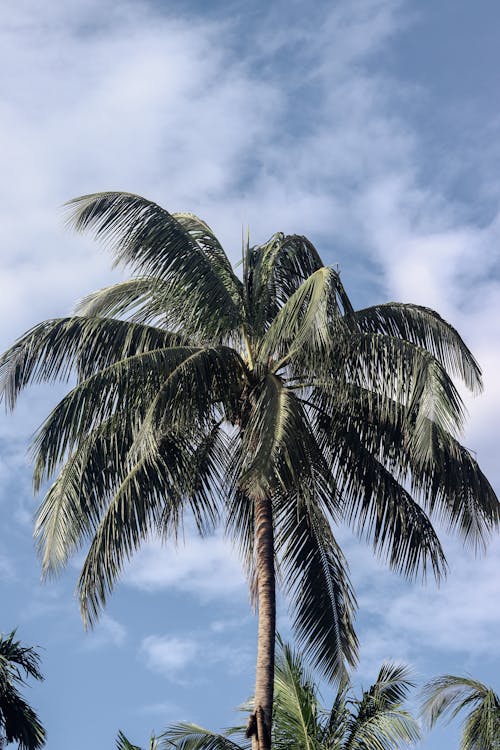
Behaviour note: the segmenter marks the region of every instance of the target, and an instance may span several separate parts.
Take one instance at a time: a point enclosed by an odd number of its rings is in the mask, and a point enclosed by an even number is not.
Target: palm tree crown
[[[25,678],[31,677],[37,680],[44,680],[39,668],[40,659],[38,654],[34,648],[24,646],[15,640],[15,630],[7,635],[0,635],[0,748],[4,742],[9,743],[17,742],[20,750],[39,750],[45,743],[45,731],[34,711],[19,693],[18,687],[25,684]]]
[[[281,642],[276,662],[274,719],[272,741],[273,750],[398,750],[415,744],[421,738],[417,722],[403,706],[412,685],[406,666],[387,663],[382,665],[375,683],[357,699],[353,696],[348,680],[341,686],[329,711],[320,705],[318,688],[300,653],[294,652],[290,646]],[[242,727],[235,727],[222,734],[217,734],[193,724],[181,723],[170,726],[158,739],[160,750],[174,746],[177,750],[243,750],[249,746]]]
[[[469,711],[463,723],[463,730],[461,744],[461,750],[500,750],[500,697],[492,689],[477,681],[467,677],[450,675],[443,675],[429,682],[424,689],[424,696],[425,700],[422,710],[423,715],[430,727],[434,726],[440,718],[454,719],[461,711]]]
[[[174,539],[186,512],[193,516],[201,534],[211,530],[222,514],[231,538],[239,545],[259,608],[259,627],[255,730],[266,734],[259,747],[268,747],[272,708],[276,573],[289,597],[298,643],[327,677],[341,677],[356,658],[357,643],[352,624],[355,602],[344,558],[331,530],[331,522],[348,521],[395,570],[410,576],[430,570],[439,578],[446,569],[445,556],[429,516],[434,515],[477,548],[500,519],[498,499],[470,453],[456,440],[465,413],[452,376],[474,391],[481,390],[480,368],[457,332],[436,313],[424,307],[392,303],[354,311],[337,272],[324,264],[314,246],[304,236],[275,234],[264,245],[243,247],[242,278],[238,277],[210,227],[191,213],[171,214],[149,200],[127,193],[102,193],[77,198],[70,203],[70,221],[77,230],[91,230],[113,250],[116,264],[129,265],[135,276],[84,298],[74,316],[42,322],[19,339],[0,361],[1,390],[10,409],[21,390],[31,382],[76,378],[76,384],[42,424],[35,441],[35,488],[57,475],[38,511],[36,531],[45,573],[57,572],[82,545],[91,543],[77,585],[84,620],[94,622],[128,559],[151,533]]]

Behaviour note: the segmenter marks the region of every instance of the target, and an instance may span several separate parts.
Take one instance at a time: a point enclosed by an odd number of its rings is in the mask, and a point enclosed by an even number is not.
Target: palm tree
[[[462,401],[450,376],[460,379],[473,391],[481,390],[481,370],[457,332],[436,313],[424,307],[392,303],[355,311],[335,270],[324,265],[314,246],[303,236],[275,234],[264,245],[243,247],[242,279],[237,276],[212,230],[193,214],[172,214],[142,197],[124,193],[102,193],[77,198],[69,203],[69,221],[78,231],[91,230],[113,250],[116,264],[130,266],[135,276],[84,298],[74,316],[46,321],[29,330],[0,359],[1,390],[10,409],[29,382],[76,379],[76,384],[42,424],[34,443],[36,489],[52,476],[57,476],[39,508],[36,526],[44,573],[56,573],[83,544],[91,543],[77,584],[84,622],[93,624],[128,559],[150,534],[174,539],[186,513],[193,517],[201,534],[209,532],[223,515],[228,533],[240,548],[259,613],[255,711],[248,724],[256,749],[268,750],[272,722],[276,578],[289,596],[298,643],[327,678],[341,677],[356,658],[357,642],[352,623],[355,603],[345,560],[333,534],[330,522],[348,521],[394,569],[409,577],[431,570],[438,579],[446,570],[445,556],[428,514],[433,514],[475,547],[482,545],[499,520],[499,502],[472,455],[456,439],[464,418]]]
[[[142,750],[139,746],[133,745],[127,738],[122,731],[119,731],[116,741],[116,750]],[[148,750],[159,750],[158,738],[152,735],[149,742]]]
[[[420,738],[418,723],[402,706],[412,685],[406,666],[384,663],[375,682],[357,701],[352,695],[349,683],[345,681],[338,692],[329,711],[320,706],[318,687],[306,666],[302,655],[292,650],[289,645],[282,643],[276,660],[274,717],[271,746],[276,750],[400,750],[404,746],[414,745]],[[168,750],[173,747],[179,750],[246,750],[249,746],[243,727],[232,728],[223,734],[217,734],[193,724],[181,723],[172,726],[159,737],[159,750]]]
[[[37,750],[45,744],[45,731],[36,714],[24,699],[18,691],[18,687],[25,684],[25,678],[31,677],[37,680],[44,680],[39,670],[40,657],[33,647],[25,647],[15,639],[15,630],[7,635],[0,635],[0,747],[10,743],[17,742],[20,750]]]
[[[424,691],[425,700],[422,710],[423,715],[431,729],[440,718],[448,716],[449,720],[455,718],[462,710],[470,711],[463,723],[463,731],[461,743],[461,750],[500,750],[500,698],[492,689],[473,679],[460,676],[444,675],[434,679],[425,686]]]

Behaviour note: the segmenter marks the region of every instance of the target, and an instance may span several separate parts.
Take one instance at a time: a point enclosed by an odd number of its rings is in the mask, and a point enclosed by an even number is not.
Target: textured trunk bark
[[[270,750],[271,744],[272,711],[273,707],[275,639],[276,617],[274,550],[274,542],[271,500],[266,498],[255,499],[256,545],[257,585],[258,601],[258,637],[255,694],[255,709],[250,718],[247,734],[252,737],[252,750]]]

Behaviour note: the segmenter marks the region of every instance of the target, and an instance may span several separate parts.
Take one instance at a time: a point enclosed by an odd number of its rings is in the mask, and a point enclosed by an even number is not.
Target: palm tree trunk
[[[276,616],[273,521],[272,516],[272,504],[270,498],[257,498],[255,504],[257,585],[258,605],[258,638],[254,712],[250,717],[247,735],[252,737],[252,750],[271,750],[271,735],[274,681],[274,663]]]

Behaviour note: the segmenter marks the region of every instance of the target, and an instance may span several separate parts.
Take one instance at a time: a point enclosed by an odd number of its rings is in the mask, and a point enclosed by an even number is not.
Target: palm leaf
[[[184,212],[172,214],[173,218],[178,222],[193,239],[201,250],[211,263],[227,289],[236,305],[240,308],[242,303],[243,284],[234,273],[230,262],[217,238],[209,226],[202,220],[193,213]]]
[[[293,430],[294,422],[293,396],[278,377],[269,372],[265,378],[259,392],[255,394],[253,407],[244,430],[241,450],[242,462],[239,479],[240,489],[252,497],[268,497],[276,481],[276,467],[279,456],[289,452],[288,444],[298,444]]]
[[[365,449],[356,431],[336,422],[334,426],[334,436],[330,436],[332,452],[339,489],[344,499],[345,518],[363,537],[370,539],[376,552],[389,563],[391,567],[410,579],[420,572],[425,577],[429,565],[438,581],[446,571],[446,559],[437,535],[425,511],[416,503],[408,492],[370,451]]]
[[[241,744],[237,744],[224,735],[212,732],[197,725],[184,722],[172,725],[160,737],[160,741],[159,750],[171,750],[172,746],[180,750],[244,750],[250,747],[250,743],[243,740]]]
[[[144,541],[153,535],[159,535],[165,540],[176,541],[178,530],[182,525],[186,510],[190,510],[201,534],[213,529],[218,517],[217,496],[221,491],[220,463],[222,450],[220,425],[216,426],[194,445],[179,434],[171,434],[158,443],[156,452],[148,454],[128,469],[103,515],[95,532],[78,581],[78,589],[83,621],[93,626],[124,565]]]
[[[351,717],[345,741],[343,745],[344,750],[399,750],[402,745],[409,746],[416,744],[420,739],[420,732],[417,722],[409,713],[400,707],[413,684],[409,679],[408,668],[402,665],[383,664],[376,682],[369,690],[364,692],[361,700],[357,704],[357,710]]]
[[[263,337],[257,351],[258,359],[264,363],[272,358],[277,361],[272,369],[277,370],[305,346],[316,352],[316,358],[320,352],[329,352],[331,348],[331,334],[329,329],[330,303],[334,273],[331,268],[321,267],[298,287],[281,308]]]
[[[356,601],[349,579],[346,561],[332,534],[329,523],[312,497],[297,495],[294,503],[289,496],[276,506],[276,547],[280,557],[280,568],[291,605],[294,627],[299,644],[314,665],[320,669],[327,678],[342,682],[346,675],[346,664],[353,666],[357,658],[357,639],[354,632],[353,623]]]
[[[275,672],[275,696],[273,742],[273,747],[277,750],[320,750],[319,733],[319,708],[317,692],[311,676],[308,672],[303,659],[299,653],[292,650],[288,644],[284,644],[278,636],[278,643],[279,649],[277,654]]]
[[[78,232],[93,229],[96,237],[110,246],[115,256],[115,264],[130,265],[135,273],[144,276],[152,276],[161,280],[172,282],[170,304],[176,303],[176,308],[183,326],[194,332],[198,331],[210,339],[219,337],[235,330],[241,323],[241,311],[214,265],[182,224],[160,206],[139,196],[126,193],[109,192],[82,196],[69,202],[69,221]]]
[[[351,313],[348,318],[349,323],[353,323],[362,331],[392,336],[401,338],[429,351],[451,374],[461,378],[470,389],[477,392],[482,390],[481,371],[477,362],[456,330],[431,308],[409,304],[389,303],[371,307]]]
[[[451,675],[443,675],[429,682],[424,688],[423,692],[424,702],[422,708],[422,713],[429,727],[433,727],[440,718],[454,719],[461,711],[469,710],[470,712],[465,720],[461,745],[462,750],[498,750],[500,739],[500,697],[490,688],[480,682],[466,677]]]
[[[141,750],[140,746],[133,745],[127,738],[122,731],[119,731],[117,736],[116,743],[116,750]]]
[[[32,328],[1,356],[0,363],[0,397],[4,397],[9,408],[14,408],[19,393],[30,383],[66,381],[74,374],[84,378],[134,355],[138,355],[155,350],[178,346],[185,342],[185,338],[179,334],[168,332],[152,327],[129,322],[104,318],[75,317],[46,321]]]

